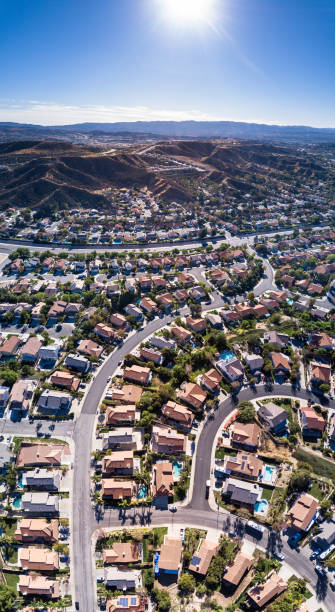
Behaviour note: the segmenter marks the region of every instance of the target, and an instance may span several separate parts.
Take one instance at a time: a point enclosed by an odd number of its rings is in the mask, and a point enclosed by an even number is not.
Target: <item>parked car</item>
[[[277,559],[281,561],[284,561],[285,558],[284,554],[278,551],[277,551],[273,553],[273,557],[275,557]]]

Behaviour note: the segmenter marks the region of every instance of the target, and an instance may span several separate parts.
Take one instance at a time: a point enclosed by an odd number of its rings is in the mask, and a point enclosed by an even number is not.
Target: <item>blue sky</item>
[[[285,124],[304,124],[335,128],[335,0],[206,0],[208,11],[202,8],[198,19],[193,19],[186,9],[182,19],[171,8],[171,0],[0,0],[0,121],[13,121],[45,124],[61,124],[85,121],[181,120],[186,119],[250,121]],[[177,0],[180,4],[191,0]]]

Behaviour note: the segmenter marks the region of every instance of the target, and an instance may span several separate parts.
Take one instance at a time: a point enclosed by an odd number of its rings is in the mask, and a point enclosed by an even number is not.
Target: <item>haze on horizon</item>
[[[55,2],[16,0],[3,0],[0,4],[0,39],[1,65],[0,121],[7,121],[45,125],[59,125],[83,122],[217,120],[241,121],[285,125],[308,125],[316,127],[335,127],[334,101],[335,97],[334,69],[335,65],[335,5],[333,0],[102,0],[95,4],[88,0],[59,0]]]

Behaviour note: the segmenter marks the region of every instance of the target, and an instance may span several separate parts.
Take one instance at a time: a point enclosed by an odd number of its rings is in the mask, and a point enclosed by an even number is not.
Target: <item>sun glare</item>
[[[205,23],[209,21],[212,16],[214,5],[214,0],[162,0],[161,3],[165,12],[165,18],[177,25],[181,25],[185,26],[193,24]]]

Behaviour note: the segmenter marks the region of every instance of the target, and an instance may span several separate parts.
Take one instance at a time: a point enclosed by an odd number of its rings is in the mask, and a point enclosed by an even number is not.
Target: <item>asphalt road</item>
[[[94,609],[95,593],[95,586],[93,582],[91,550],[90,545],[92,533],[98,525],[92,507],[90,496],[91,485],[90,476],[90,457],[93,440],[95,419],[98,407],[107,384],[107,378],[113,375],[120,361],[140,343],[144,341],[152,334],[163,327],[171,321],[172,316],[165,316],[161,318],[156,318],[127,339],[121,346],[114,351],[99,371],[95,378],[85,399],[81,414],[75,425],[74,437],[75,445],[73,508],[73,546],[76,600],[80,603],[80,610],[90,612]],[[213,421],[208,422],[199,440],[196,462],[196,485],[188,511],[193,513],[193,509],[202,509],[209,512],[209,507],[204,497],[204,487],[210,471],[210,460],[211,450],[215,435],[223,419],[232,410],[233,404],[229,397],[219,408]],[[265,260],[265,275],[258,285],[256,290],[257,296],[273,286],[273,270]],[[204,310],[210,310],[222,307],[225,303],[219,293],[215,289],[212,293],[212,301]],[[200,268],[194,268],[190,271],[200,280],[204,279]],[[181,315],[189,313],[188,306],[180,309]],[[119,523],[118,515],[114,513],[116,527]]]

